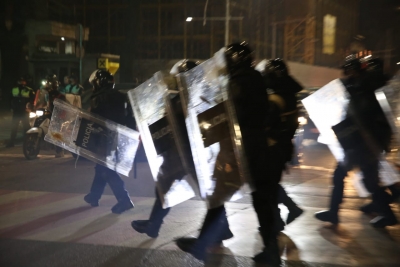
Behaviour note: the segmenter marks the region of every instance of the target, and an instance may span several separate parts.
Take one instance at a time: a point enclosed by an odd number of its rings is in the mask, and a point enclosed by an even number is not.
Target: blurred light
[[[37,110],[36,113],[37,116],[42,116],[44,113],[44,111],[42,110]]]
[[[202,127],[206,130],[210,128],[211,124],[207,123],[203,123]]]
[[[35,118],[36,117],[36,113],[32,112],[29,113],[29,118]]]
[[[400,117],[397,117],[397,120],[400,121]]]
[[[306,118],[301,116],[302,117],[298,117],[298,121],[300,125],[306,125],[307,123],[307,119]]]
[[[46,81],[44,80],[43,79],[41,83],[43,84],[41,85],[46,85]]]
[[[397,65],[400,65],[400,62],[397,62]]]
[[[186,21],[188,22],[192,21],[193,18],[191,17],[187,17]]]
[[[61,37],[61,40],[64,41],[66,39],[63,37]]]
[[[365,56],[365,59],[372,57],[372,55],[367,55],[369,56]]]

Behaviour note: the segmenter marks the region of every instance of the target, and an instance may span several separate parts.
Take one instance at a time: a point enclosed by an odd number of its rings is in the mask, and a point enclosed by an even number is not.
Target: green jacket
[[[72,85],[73,84],[68,84],[68,85],[61,89],[60,92],[64,94],[70,94],[81,95],[83,87],[78,84]]]

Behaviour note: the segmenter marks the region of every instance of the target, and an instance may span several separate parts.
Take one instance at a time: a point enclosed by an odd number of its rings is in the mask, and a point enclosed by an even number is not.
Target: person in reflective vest
[[[22,77],[18,81],[18,86],[14,87],[11,92],[12,94],[11,105],[13,113],[11,130],[10,139],[6,147],[13,147],[16,137],[18,129],[19,123],[22,123],[24,135],[29,128],[29,113],[32,108],[35,94],[33,90],[26,85],[26,79]]]

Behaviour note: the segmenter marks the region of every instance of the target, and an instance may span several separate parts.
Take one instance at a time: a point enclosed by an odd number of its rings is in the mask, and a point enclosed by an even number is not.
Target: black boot
[[[206,252],[208,248],[216,244],[220,241],[223,234],[224,221],[226,220],[226,214],[224,206],[220,206],[220,207],[208,210],[202,227],[198,239],[191,237],[185,238],[180,238],[176,240],[177,246],[182,250],[191,254],[196,258],[203,261],[206,256]],[[228,232],[224,233],[227,234]]]
[[[170,210],[170,208],[163,209],[162,204],[157,191],[156,192],[156,199],[151,212],[149,220],[139,220],[133,221],[132,220],[131,225],[133,229],[140,233],[146,233],[149,237],[153,238],[157,238],[159,234],[159,231],[163,222],[163,220]]]
[[[281,265],[281,261],[279,249],[278,242],[276,238],[274,238],[266,242],[264,240],[265,246],[264,250],[260,253],[254,256],[253,259],[256,263],[263,264],[267,264],[268,266],[275,267],[280,267]]]
[[[288,216],[286,220],[286,224],[288,224],[292,222],[297,218],[303,213],[303,210],[297,206],[297,204],[288,196],[286,192],[280,184],[279,187],[279,203],[281,203],[287,207],[289,211],[289,212]]]
[[[328,211],[322,211],[315,213],[315,217],[319,220],[326,222],[329,222],[335,225],[337,225],[339,222],[338,214],[327,210]]]

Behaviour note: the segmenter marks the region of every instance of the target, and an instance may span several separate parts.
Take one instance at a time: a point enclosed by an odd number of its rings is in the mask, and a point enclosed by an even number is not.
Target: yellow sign
[[[326,54],[331,55],[335,53],[335,45],[336,25],[336,17],[329,14],[328,14],[324,16],[323,29],[323,53]]]
[[[115,74],[119,68],[119,63],[117,62],[110,62],[108,58],[98,58],[97,63],[97,68],[100,69],[104,69],[108,70],[111,74],[115,75]]]
[[[97,68],[100,69],[108,69],[108,58],[98,58],[97,64]]]
[[[112,75],[116,75],[115,74],[119,68],[119,63],[115,62],[108,62],[108,70]]]

